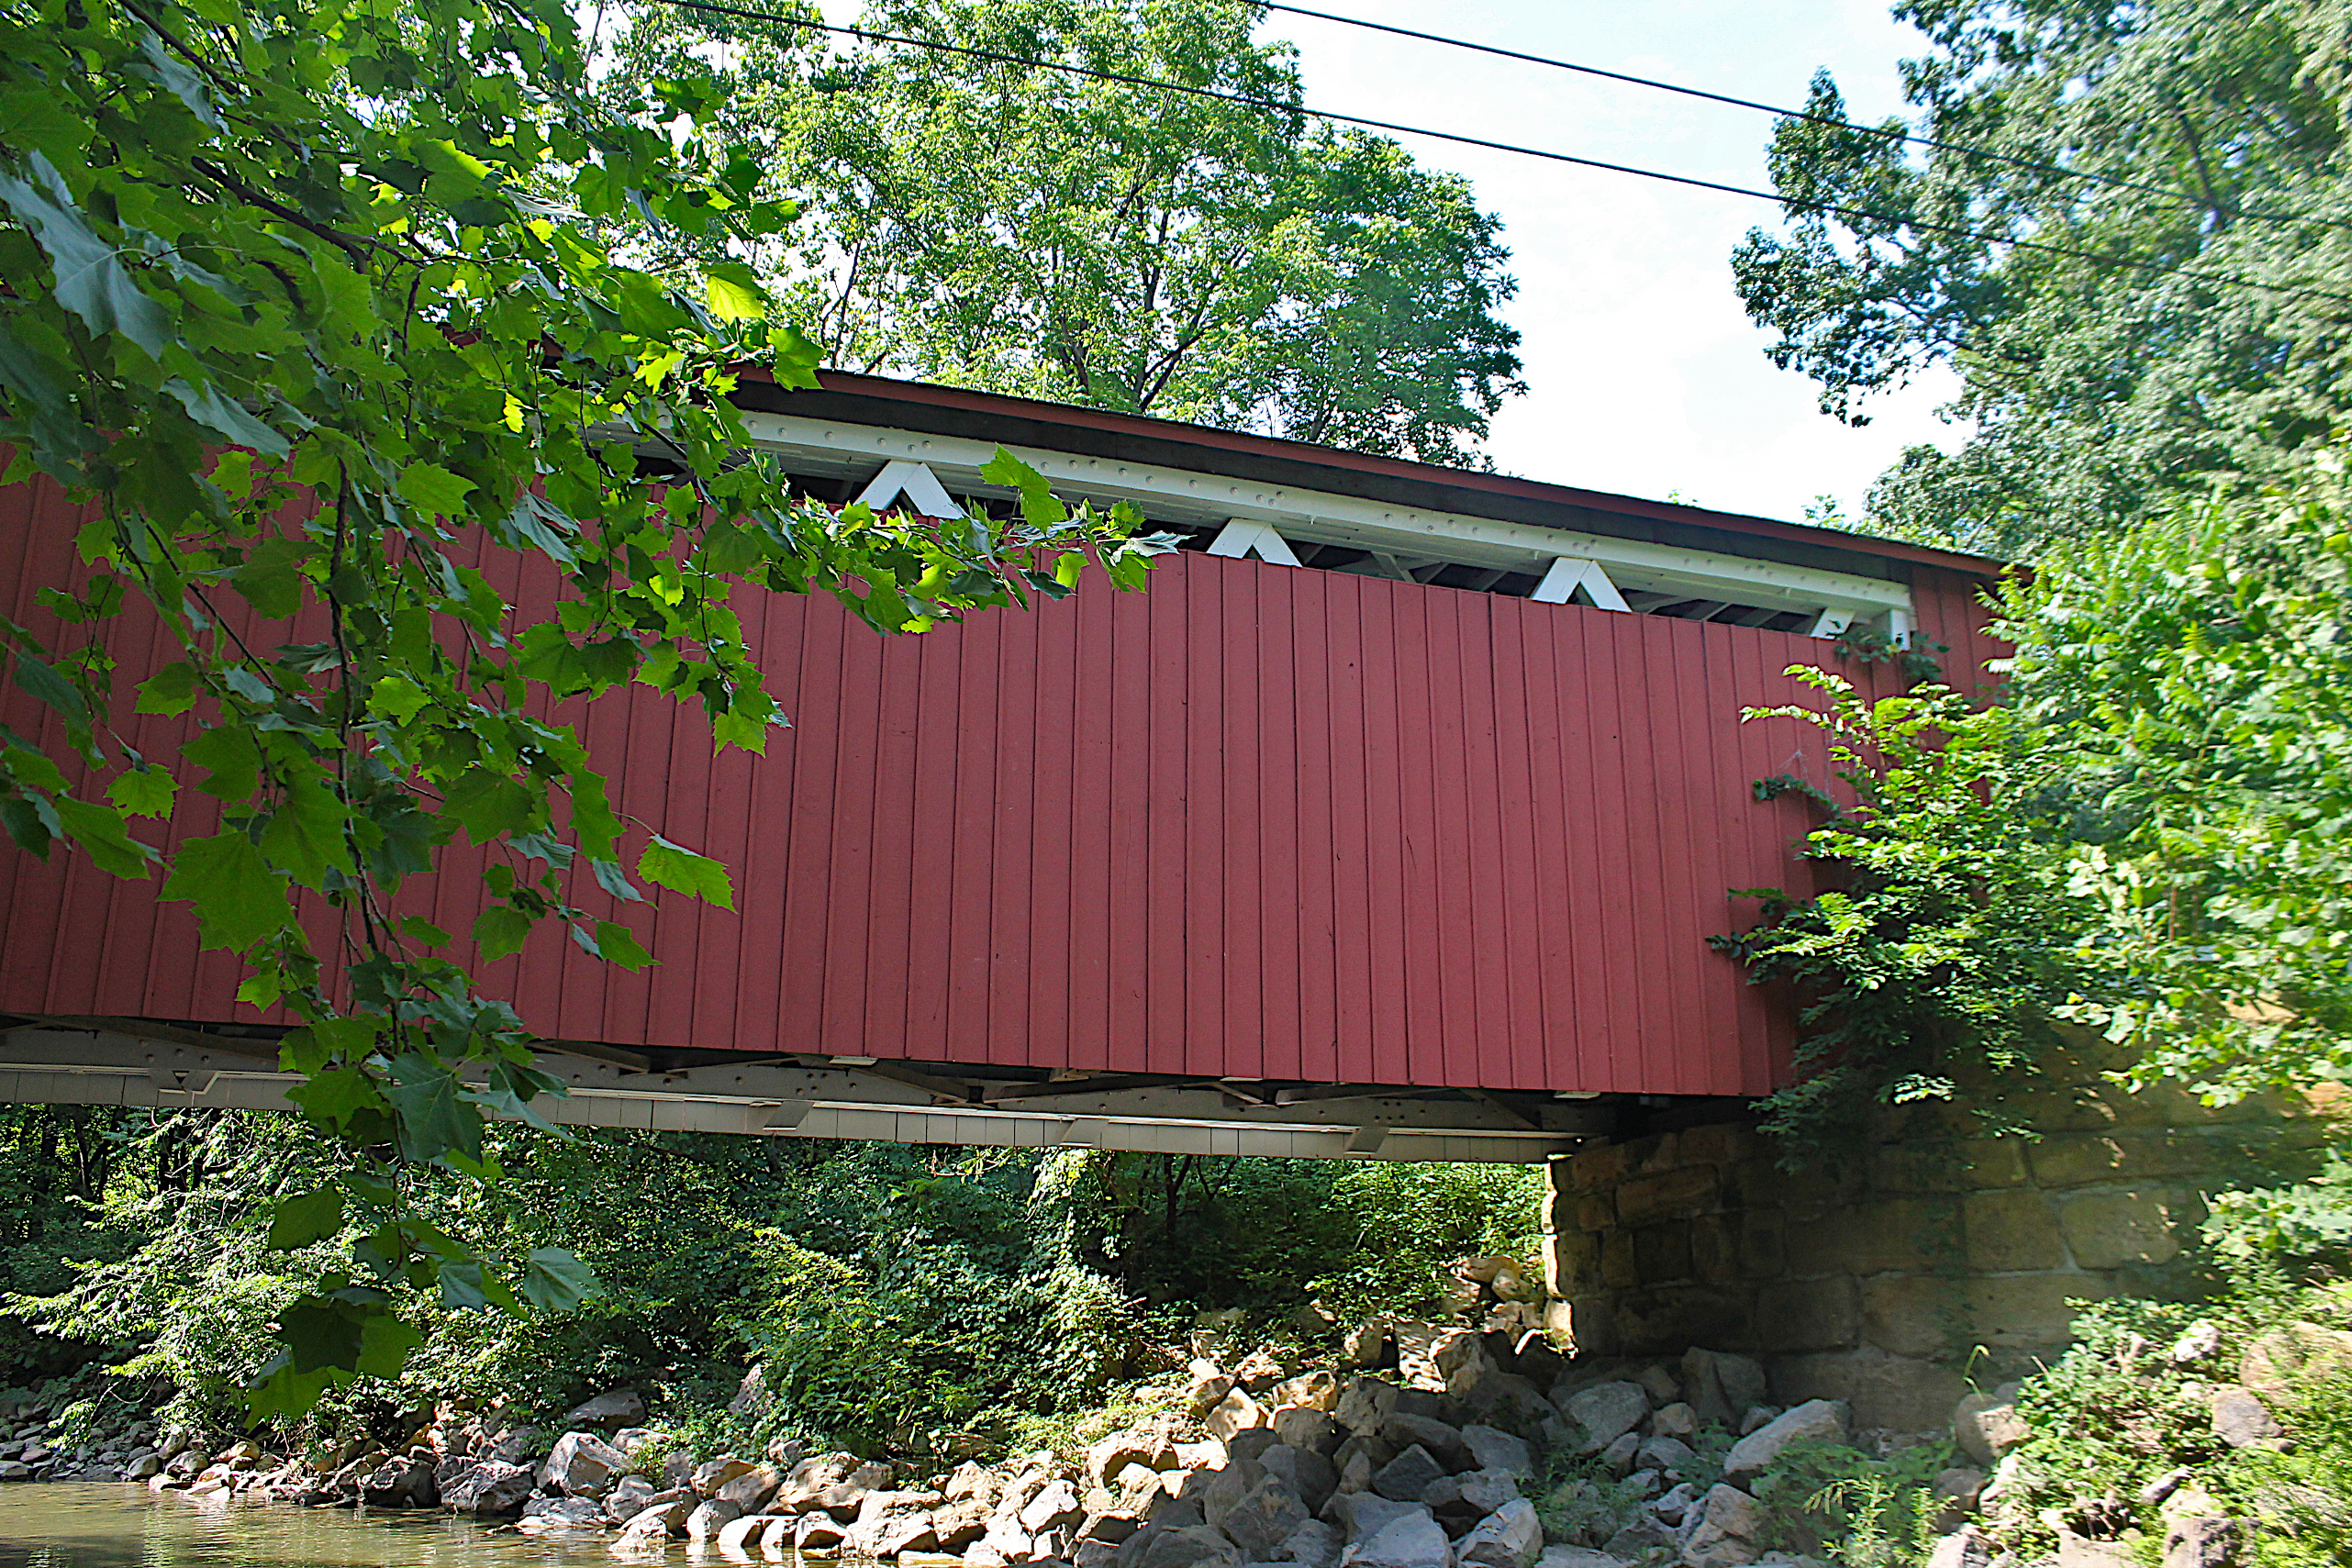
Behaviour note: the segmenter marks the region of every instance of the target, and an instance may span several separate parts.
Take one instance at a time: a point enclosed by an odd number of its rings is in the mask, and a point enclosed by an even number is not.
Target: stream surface
[[[606,1536],[564,1540],[501,1531],[436,1510],[367,1511],[345,1508],[306,1508],[288,1504],[202,1504],[173,1492],[157,1496],[138,1483],[14,1484],[0,1488],[0,1568],[617,1568]]]

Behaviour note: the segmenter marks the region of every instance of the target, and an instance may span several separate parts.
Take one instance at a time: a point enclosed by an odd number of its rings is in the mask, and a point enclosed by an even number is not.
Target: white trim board
[[[1791,609],[1844,610],[1864,617],[1912,606],[1909,586],[1889,580],[1593,534],[1442,513],[1354,497],[1025,447],[1017,453],[1058,486],[1109,499],[1174,502],[1229,519],[1268,524],[1287,540],[1331,543],[1411,556],[1439,555],[1466,564],[1542,574],[1563,554],[1599,562],[1615,586]],[[843,457],[920,462],[968,493],[1009,495],[1011,492],[978,480],[979,469],[994,455],[995,443],[877,427],[756,412],[743,416],[754,441],[770,450],[808,452],[839,463]]]

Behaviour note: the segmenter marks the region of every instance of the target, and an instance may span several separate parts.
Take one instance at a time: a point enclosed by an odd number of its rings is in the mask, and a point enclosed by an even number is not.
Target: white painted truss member
[[[1295,567],[1302,564],[1287,542],[1268,524],[1235,518],[1227,523],[1206,550],[1209,555],[1240,559],[1254,553],[1268,563]]]
[[[901,459],[888,462],[856,499],[879,513],[904,496],[908,507],[922,517],[942,519],[962,519],[966,514],[953,501],[927,464]]]
[[[1816,638],[1829,639],[1842,635],[1858,617],[1855,611],[1832,608],[1823,610],[1809,629],[1808,635]]]
[[[1563,604],[1570,602],[1580,590],[1590,606],[1606,610],[1630,612],[1630,606],[1600,562],[1588,559],[1563,556],[1555,558],[1541,583],[1530,596],[1534,602]]]

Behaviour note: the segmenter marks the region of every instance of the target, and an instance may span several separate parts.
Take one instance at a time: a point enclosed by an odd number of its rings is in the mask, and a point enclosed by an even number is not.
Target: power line
[[[976,46],[886,33],[856,27],[726,5],[715,0],[661,0],[675,8],[852,37],[868,42],[894,44],[1226,103],[1395,134],[1419,137],[1768,202],[1780,206],[2082,260],[2147,272],[2351,305],[2352,295],[2201,269],[2192,269],[1974,229],[1967,227],[1804,198],[1553,150],[1356,116],[1231,91],[1014,54]]]
[[[1868,136],[2007,164],[2023,170],[2156,195],[2183,206],[2214,206],[2164,186],[2064,166],[1917,134],[1863,125],[1834,116],[1780,106],[1677,83],[1371,20],[1351,17],[1274,0],[1255,0],[1266,9],[1595,77]],[[2235,218],[2289,223],[2313,222],[2352,228],[2352,222],[2331,217],[2240,211],[2229,215]]]

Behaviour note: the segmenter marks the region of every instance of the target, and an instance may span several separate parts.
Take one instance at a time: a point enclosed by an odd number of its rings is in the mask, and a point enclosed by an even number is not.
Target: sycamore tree
[[[819,341],[829,364],[1235,428],[1443,463],[1470,463],[1502,398],[1520,392],[1517,333],[1494,314],[1514,291],[1495,217],[1477,208],[1466,181],[1423,169],[1392,139],[1321,127],[1302,113],[1299,76],[1289,47],[1254,39],[1263,9],[1242,0],[870,0],[859,21],[874,31],[979,51],[977,55],[868,40],[644,1],[622,8],[608,84],[625,98],[663,83],[706,81],[728,100],[720,122],[759,153],[759,196],[807,198],[809,217],[761,247],[754,258]],[[1068,73],[1053,64],[1186,84],[1252,99],[1232,103]],[[790,2],[748,9],[814,17]]]
[[[2352,314],[2352,218],[2345,117],[2352,69],[2340,0],[1901,0],[1894,14],[1920,28],[1927,48],[1902,67],[1912,114],[1874,128],[1921,133],[1946,145],[1927,150],[1869,131],[1789,118],[1776,128],[1769,162],[1789,216],[1782,232],[1752,231],[1733,262],[1749,315],[1776,334],[1771,358],[1816,380],[1824,410],[1862,423],[1873,395],[1937,364],[1957,372],[1963,386],[1952,407],[1973,429],[1956,453],[1915,446],[1873,489],[1867,525],[1998,555],[2019,555],[2045,538],[2113,530],[2213,485],[2246,495],[2291,477],[2352,416],[2345,347]],[[1809,110],[1835,120],[1846,107],[1827,74],[1816,78]],[[1816,202],[1881,217],[1828,214]]]
[[[472,984],[467,965],[514,951],[535,927],[558,923],[588,952],[632,967],[649,961],[626,925],[583,910],[576,888],[637,900],[641,883],[729,905],[726,868],[616,813],[598,765],[553,706],[640,682],[704,710],[716,745],[759,751],[780,720],[729,597],[737,589],[832,594],[878,632],[905,632],[1074,587],[1090,559],[1120,588],[1136,587],[1155,542],[1131,538],[1132,517],[1070,513],[1008,454],[988,473],[1021,495],[1016,518],[943,524],[800,502],[751,448],[728,395],[746,366],[805,385],[818,350],[771,313],[741,250],[770,241],[794,213],[762,195],[758,161],[708,128],[718,110],[706,81],[596,98],[573,10],[557,0],[13,0],[0,10],[0,422],[15,481],[43,473],[87,505],[79,576],[41,589],[61,637],[0,624],[11,679],[52,713],[46,737],[0,733],[0,821],[22,853],[78,855],[193,906],[205,945],[241,955],[244,1001],[298,1018],[283,1048],[301,1110],[349,1152],[336,1179],[278,1205],[270,1241],[286,1249],[342,1236],[350,1259],[280,1315],[281,1353],[251,1394],[256,1412],[295,1412],[354,1374],[396,1372],[416,1335],[396,1310],[404,1292],[432,1291],[450,1307],[564,1307],[591,1282],[565,1251],[486,1256],[427,1221],[403,1193],[422,1165],[494,1177],[481,1143],[485,1114],[538,1121],[534,1097],[561,1088],[534,1069],[526,1020]],[[399,908],[402,883],[433,870],[460,836],[487,851],[483,913],[470,931],[446,932]],[[474,562],[486,550],[559,586],[555,614],[526,623]],[[124,737],[132,715],[184,716],[185,744],[142,755]],[[695,265],[654,267],[605,239],[622,217]],[[162,628],[161,667],[118,665],[139,619]],[[168,854],[151,841],[177,810],[181,837]]]

